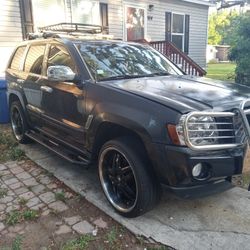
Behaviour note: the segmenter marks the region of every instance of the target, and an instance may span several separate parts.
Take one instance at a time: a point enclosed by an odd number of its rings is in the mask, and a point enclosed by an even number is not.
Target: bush
[[[233,44],[229,54],[230,60],[234,60],[237,64],[236,69],[236,82],[250,86],[250,15],[248,14],[247,14],[241,18],[240,25],[238,25],[236,32],[236,39],[234,44]]]

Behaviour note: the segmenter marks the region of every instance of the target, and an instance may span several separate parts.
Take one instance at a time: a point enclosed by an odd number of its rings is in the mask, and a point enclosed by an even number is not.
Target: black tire
[[[29,130],[28,125],[26,119],[21,103],[18,101],[12,101],[10,105],[10,118],[12,131],[15,138],[19,143],[24,144],[30,143],[32,141],[24,134]]]
[[[150,165],[147,155],[142,149],[141,143],[132,137],[122,137],[115,140],[111,140],[104,144],[100,151],[98,160],[99,176],[102,188],[106,197],[110,203],[118,213],[126,217],[136,217],[145,213],[153,208],[159,200],[161,195],[160,185],[158,183]]]

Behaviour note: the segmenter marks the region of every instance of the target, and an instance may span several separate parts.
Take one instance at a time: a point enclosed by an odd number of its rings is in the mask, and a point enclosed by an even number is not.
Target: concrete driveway
[[[51,172],[68,186],[85,197],[88,200],[137,235],[141,235],[177,249],[184,250],[227,249],[238,250],[250,249],[250,193],[240,188],[235,188],[226,192],[209,197],[192,201],[179,199],[172,194],[165,192],[161,202],[158,207],[146,214],[136,219],[126,219],[116,214],[106,200],[99,184],[96,166],[88,170],[78,166],[73,165],[58,157],[41,146],[35,143],[29,145],[21,146],[26,152],[27,156],[43,168]]]

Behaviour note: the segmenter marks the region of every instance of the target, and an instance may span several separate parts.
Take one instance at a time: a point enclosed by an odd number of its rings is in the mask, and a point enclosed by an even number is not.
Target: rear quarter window
[[[26,46],[24,46],[17,48],[17,49],[14,55],[10,65],[10,68],[15,70],[19,70],[21,62],[22,61]]]

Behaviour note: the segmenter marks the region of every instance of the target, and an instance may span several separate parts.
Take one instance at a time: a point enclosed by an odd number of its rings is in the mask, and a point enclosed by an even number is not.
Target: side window
[[[74,72],[76,72],[76,68],[74,63],[71,57],[68,52],[63,46],[57,45],[52,45],[50,49],[49,55],[48,58],[48,67],[50,66],[61,65],[70,67]]]
[[[11,65],[10,63],[10,68],[15,70],[19,70],[19,68],[24,52],[26,47],[24,46],[20,47],[16,50],[16,51],[12,60]]]
[[[31,46],[28,52],[25,63],[24,70],[26,72],[28,72],[36,74],[41,74],[42,68],[43,59],[44,57],[45,45],[33,45],[35,46]]]

